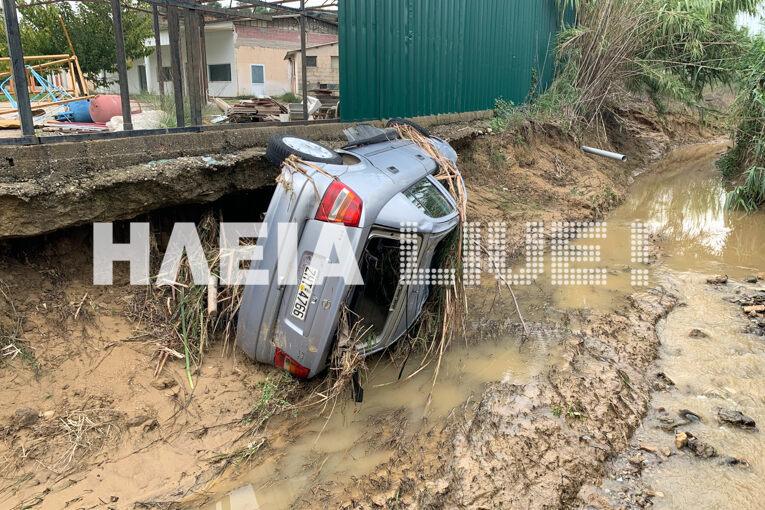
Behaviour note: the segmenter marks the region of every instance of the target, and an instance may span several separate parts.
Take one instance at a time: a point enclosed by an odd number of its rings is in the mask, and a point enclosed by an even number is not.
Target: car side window
[[[413,204],[430,217],[435,218],[440,218],[451,213],[455,210],[450,203],[437,187],[426,177],[416,183],[403,193],[410,201]]]

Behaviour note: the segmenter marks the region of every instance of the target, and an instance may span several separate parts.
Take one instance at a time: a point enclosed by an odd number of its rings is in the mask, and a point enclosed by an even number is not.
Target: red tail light
[[[310,370],[307,368],[301,365],[285,352],[278,348],[276,348],[274,359],[274,365],[287,371],[296,377],[304,379],[308,377]]]
[[[336,180],[331,183],[324,196],[320,204],[315,218],[320,221],[335,223],[342,223],[348,226],[357,227],[360,221],[362,210],[362,201],[356,193],[348,187]]]

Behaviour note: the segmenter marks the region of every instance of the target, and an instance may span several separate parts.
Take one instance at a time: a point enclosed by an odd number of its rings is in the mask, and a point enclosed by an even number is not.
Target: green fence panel
[[[498,97],[518,104],[524,101],[533,87],[545,88],[554,74],[554,46],[560,20],[557,0],[339,0],[339,19],[341,119],[350,121],[482,110],[492,108]]]

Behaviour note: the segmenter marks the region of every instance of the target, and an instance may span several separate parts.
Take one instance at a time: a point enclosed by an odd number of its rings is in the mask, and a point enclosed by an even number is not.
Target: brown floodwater
[[[556,305],[568,308],[618,309],[630,288],[629,269],[642,267],[629,261],[630,225],[636,221],[646,223],[660,248],[659,263],[650,269],[649,282],[669,284],[679,292],[682,303],[658,326],[661,344],[657,370],[665,373],[677,385],[671,391],[654,393],[651,404],[653,408],[663,407],[671,416],[678,417],[678,410],[688,409],[700,416],[703,422],[681,427],[717,449],[720,455],[746,459],[751,465],[747,468],[721,465],[719,459],[702,460],[677,451],[674,446],[674,434],[661,430],[655,420],[647,419],[636,433],[636,442],[670,450],[674,454],[661,463],[643,468],[643,480],[657,495],[653,500],[654,507],[661,509],[706,508],[724,509],[763,508],[765,500],[765,436],[721,425],[715,420],[718,407],[740,410],[761,425],[765,423],[765,339],[744,332],[747,322],[738,306],[726,301],[736,283],[765,270],[765,213],[746,214],[725,209],[726,186],[713,163],[725,149],[725,144],[711,143],[678,149],[637,178],[626,201],[608,216],[608,238],[600,240],[602,265],[610,270],[606,287],[558,287],[551,290]],[[706,277],[726,273],[733,282],[721,290],[706,284]],[[708,334],[708,338],[690,338],[689,331],[699,329]],[[608,480],[604,485],[605,490],[618,490],[618,480]]]
[[[606,274],[605,286],[553,285],[550,253],[545,256],[545,271],[532,285],[515,288],[532,337],[521,344],[514,304],[506,292],[496,298],[488,276],[482,288],[471,290],[470,348],[458,341],[446,354],[426,420],[422,419],[432,382],[432,369],[398,381],[398,370],[383,357],[371,359],[372,369],[363,404],[338,407],[328,419],[319,417],[270,447],[279,451],[239,476],[216,484],[209,493],[220,495],[205,510],[277,509],[290,507],[310,487],[318,483],[364,475],[389,458],[393,451],[374,437],[383,428],[408,436],[440,422],[457,407],[479,394],[488,382],[506,379],[522,384],[559,362],[558,341],[564,333],[555,331],[560,309],[617,310],[634,289],[629,274],[634,269],[649,269],[647,284],[672,281],[687,305],[674,311],[661,326],[660,369],[678,384],[674,391],[656,394],[652,403],[674,412],[683,408],[693,410],[705,420],[687,429],[728,455],[746,458],[751,468],[723,467],[716,463],[675,455],[656,467],[645,469],[644,476],[660,496],[653,501],[658,508],[755,508],[765,499],[765,442],[761,436],[716,425],[713,408],[720,406],[736,408],[765,424],[765,341],[742,332],[745,321],[736,307],[722,300],[722,294],[703,283],[708,274],[722,273],[736,279],[765,270],[765,213],[749,215],[724,210],[726,188],[713,164],[726,145],[719,143],[693,146],[677,150],[637,178],[626,201],[606,218],[606,237],[576,240],[573,244],[600,246],[597,262],[571,262],[570,267],[600,269]],[[660,264],[650,266],[631,262],[631,224],[642,221],[655,236],[661,249]],[[637,433],[641,441],[671,447],[674,436],[645,424]],[[711,335],[706,339],[687,338],[691,328],[700,328]]]
[[[703,422],[682,427],[717,449],[720,455],[742,458],[751,463],[749,468],[724,466],[716,459],[703,460],[684,454],[675,454],[660,464],[643,469],[643,480],[658,494],[653,500],[655,508],[709,508],[724,509],[761,508],[765,505],[765,439],[762,432],[749,432],[718,424],[715,411],[719,407],[739,410],[753,418],[762,427],[765,422],[765,339],[744,332],[747,322],[738,306],[724,300],[733,293],[734,282],[720,290],[704,282],[712,274],[726,274],[740,283],[743,278],[765,271],[765,213],[745,214],[726,210],[724,206],[726,188],[713,164],[725,145],[705,144],[677,150],[652,171],[638,178],[628,200],[608,218],[610,223],[617,224],[635,220],[645,221],[659,237],[662,256],[655,278],[671,282],[678,290],[684,306],[677,307],[659,327],[661,345],[658,368],[677,384],[674,390],[653,394],[652,408],[664,407],[675,418],[679,409],[689,409],[701,417]],[[673,434],[660,430],[652,420],[647,420],[635,435],[639,443],[669,448],[676,453]],[[691,338],[688,333],[696,327],[708,334],[708,338]]]

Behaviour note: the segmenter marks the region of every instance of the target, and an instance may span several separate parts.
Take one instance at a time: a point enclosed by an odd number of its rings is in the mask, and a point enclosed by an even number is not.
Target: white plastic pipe
[[[616,160],[623,161],[627,161],[627,156],[622,154],[617,153],[604,150],[586,146],[581,146],[581,150],[584,152]]]

